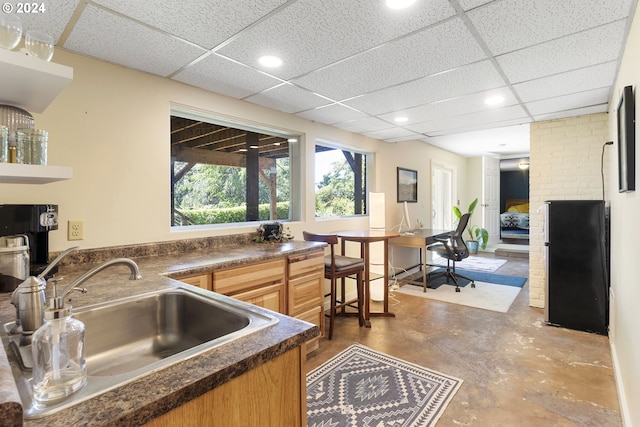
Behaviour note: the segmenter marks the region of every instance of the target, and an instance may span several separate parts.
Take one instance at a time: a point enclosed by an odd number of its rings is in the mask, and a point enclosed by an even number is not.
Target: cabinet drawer
[[[320,339],[324,336],[324,313],[319,305],[298,315],[294,317],[296,318],[314,324],[319,327],[320,333],[317,337],[307,342],[307,353],[312,351],[318,348]]]
[[[311,273],[320,270],[324,271],[324,250],[315,252],[294,256],[288,258],[289,266],[289,277],[294,277],[298,275]]]
[[[323,306],[324,275],[322,270],[318,272],[290,279],[289,280],[288,310],[290,315],[295,316],[299,313],[309,309],[315,306]]]
[[[276,284],[262,287],[248,291],[230,294],[233,298],[280,313],[285,314],[284,307],[284,292],[285,288],[283,282]]]
[[[199,275],[194,275],[179,277],[175,279],[194,286],[196,286],[204,289],[211,290],[211,274],[197,274]]]
[[[213,272],[213,290],[227,295],[262,285],[266,285],[278,282],[284,283],[285,275],[285,258],[276,260],[217,271]]]

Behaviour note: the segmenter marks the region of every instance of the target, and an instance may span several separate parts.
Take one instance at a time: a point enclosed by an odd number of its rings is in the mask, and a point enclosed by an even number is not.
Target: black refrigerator
[[[608,239],[608,211],[603,200],[552,200],[545,202],[545,247],[546,283],[545,320],[548,324],[577,330],[607,335],[609,322],[608,309],[609,278],[608,267],[609,262]]]

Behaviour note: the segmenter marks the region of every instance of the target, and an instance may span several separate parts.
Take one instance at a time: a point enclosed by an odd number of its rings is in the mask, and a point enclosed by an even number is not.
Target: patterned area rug
[[[475,256],[469,256],[469,257],[456,263],[456,268],[478,271],[489,272],[493,272],[506,263],[507,260]],[[427,261],[431,264],[447,267],[447,259],[433,253],[433,258],[431,262]]]
[[[378,352],[358,344],[354,344],[311,372],[307,376],[307,426],[312,427],[380,427],[384,426],[403,427],[434,426],[461,385],[463,380],[441,374]]]

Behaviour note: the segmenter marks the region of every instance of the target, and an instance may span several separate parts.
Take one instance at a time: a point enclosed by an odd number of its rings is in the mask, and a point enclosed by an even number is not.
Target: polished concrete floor
[[[372,329],[359,328],[356,317],[337,318],[332,341],[323,339],[319,349],[309,355],[306,368],[310,371],[355,342],[418,365],[462,379],[464,383],[452,400],[438,423],[438,427],[453,426],[622,426],[608,337],[544,325],[543,310],[528,306],[528,287],[526,283],[508,313],[499,313],[394,293],[390,304],[396,318],[371,318]],[[528,276],[528,259],[507,258],[508,262],[494,273],[521,276]],[[462,292],[474,292],[463,287]]]

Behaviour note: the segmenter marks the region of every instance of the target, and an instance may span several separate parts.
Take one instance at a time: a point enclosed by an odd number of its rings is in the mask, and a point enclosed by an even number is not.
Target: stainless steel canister
[[[17,163],[40,165],[47,165],[47,150],[48,132],[40,129],[20,128],[16,132]]]
[[[12,236],[6,236],[0,237],[0,292],[10,292],[16,289],[19,284],[29,277],[30,268],[29,257],[29,244],[27,235],[16,235]]]

